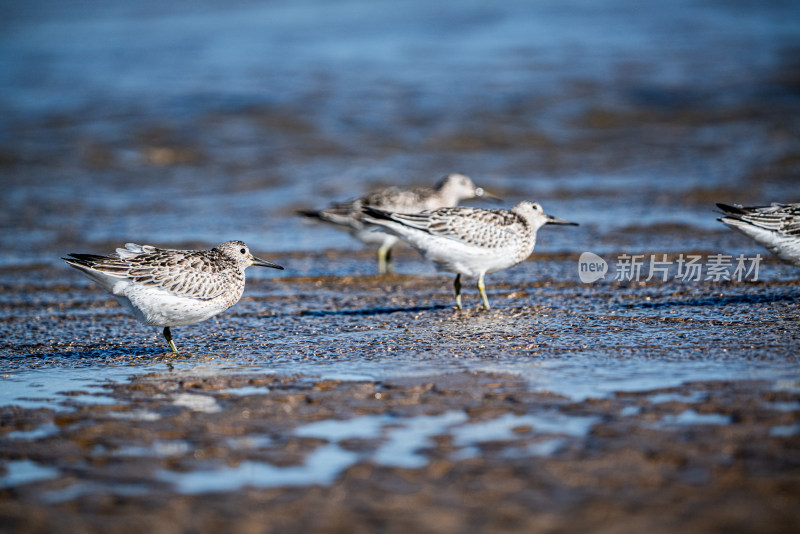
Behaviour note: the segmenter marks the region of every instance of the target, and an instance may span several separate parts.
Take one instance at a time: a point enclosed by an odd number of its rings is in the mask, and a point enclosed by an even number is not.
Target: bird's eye
[[[240,253],[243,254],[247,253],[246,252],[246,250],[247,249],[244,248],[240,249]]]

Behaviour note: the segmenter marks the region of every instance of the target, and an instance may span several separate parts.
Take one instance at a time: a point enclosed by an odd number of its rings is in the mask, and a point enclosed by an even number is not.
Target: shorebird
[[[68,258],[62,258],[69,265],[77,269],[108,291],[125,307],[132,311],[138,320],[150,326],[164,327],[163,334],[173,354],[178,352],[171,335],[170,327],[189,325],[203,321],[228,309],[239,301],[245,285],[245,269],[252,265],[283,269],[280,265],[254,257],[243,241],[228,241],[208,250],[174,250],[130,243],[108,255],[70,254]]]
[[[484,275],[506,269],[524,261],[532,252],[535,244],[537,231],[546,224],[574,225],[578,224],[545,214],[538,203],[523,201],[514,206],[511,210],[491,210],[463,207],[445,208],[413,214],[394,213],[369,207],[365,208],[366,220],[371,223],[381,225],[406,241],[420,252],[425,258],[434,262],[439,270],[456,273],[454,284],[457,308],[461,310],[461,275],[478,277],[478,287],[486,310],[490,309],[484,283]]]
[[[456,206],[460,201],[476,198],[500,199],[475,185],[470,178],[462,174],[454,173],[446,176],[433,188],[418,188],[403,190],[396,187],[389,187],[350,201],[333,204],[324,210],[300,210],[298,214],[326,222],[349,232],[352,236],[366,244],[379,247],[378,252],[379,274],[391,273],[391,249],[398,241],[397,237],[365,222],[363,209],[368,206],[397,213],[413,213],[450,206]]]
[[[724,216],[718,219],[729,227],[746,235],[776,255],[780,259],[789,264],[800,267],[800,203],[786,204],[774,203],[768,206],[745,207],[738,205],[734,206],[718,203],[717,207],[721,209]]]

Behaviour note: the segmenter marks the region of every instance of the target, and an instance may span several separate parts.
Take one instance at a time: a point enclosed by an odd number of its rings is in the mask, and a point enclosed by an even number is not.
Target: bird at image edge
[[[800,267],[800,203],[784,204],[776,203],[766,206],[745,207],[738,205],[729,205],[717,203],[724,217],[717,219],[729,227],[746,235],[774,254],[785,263]]]

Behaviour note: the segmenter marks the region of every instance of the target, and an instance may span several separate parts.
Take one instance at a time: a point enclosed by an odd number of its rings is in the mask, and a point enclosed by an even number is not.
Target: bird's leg
[[[480,292],[483,302],[485,310],[489,311],[490,307],[488,300],[485,290],[484,279],[484,273],[481,273],[478,280],[478,288]]]
[[[391,246],[382,245],[378,250],[379,274],[388,274],[392,272],[391,253]]]
[[[392,247],[390,246],[386,248],[385,257],[385,271],[387,275],[393,273],[392,252]]]
[[[174,343],[171,334],[170,329],[168,326],[164,328],[163,334],[168,343],[170,347],[172,352],[176,354],[178,353],[177,349]]]
[[[456,305],[459,310],[463,309],[462,308],[461,297],[461,275],[462,274],[458,273],[455,278],[454,283],[455,294],[456,300]]]

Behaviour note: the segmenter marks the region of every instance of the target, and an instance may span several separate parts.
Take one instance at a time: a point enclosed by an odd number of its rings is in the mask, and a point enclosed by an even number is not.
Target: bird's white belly
[[[428,259],[436,263],[437,267],[442,271],[460,273],[467,276],[478,276],[483,273],[493,273],[511,267],[517,263],[515,254],[503,249],[488,249],[455,242],[451,240],[439,239],[434,243],[430,243],[427,250],[422,254]]]
[[[775,232],[753,227],[747,227],[742,229],[743,233],[751,236],[754,240],[779,257],[783,261],[796,266],[800,266],[800,238],[783,236]]]
[[[395,245],[399,239],[397,236],[384,231],[373,225],[367,225],[362,228],[357,230],[354,229],[351,234],[357,239],[368,245],[391,247]]]
[[[185,326],[203,321],[231,307],[238,299],[234,300],[229,304],[220,298],[205,300],[176,296],[159,289],[139,286],[131,284],[127,286],[122,295],[117,295],[118,300],[124,305],[129,308],[140,321],[151,326]]]

